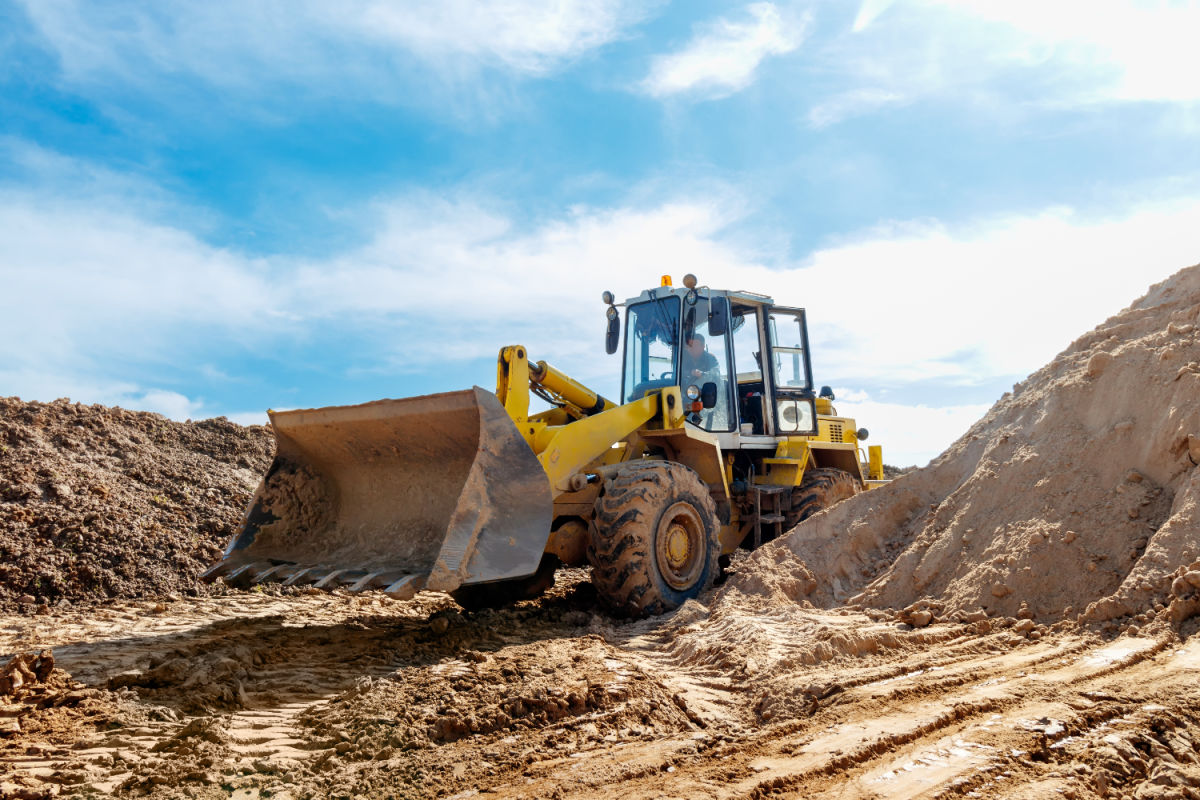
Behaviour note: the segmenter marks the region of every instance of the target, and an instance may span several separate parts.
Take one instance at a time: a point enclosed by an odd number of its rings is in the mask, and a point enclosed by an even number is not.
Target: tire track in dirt
[[[1120,687],[1158,669],[1159,658],[1177,639],[1168,632],[1157,639],[1127,638],[1105,643],[1086,635],[1068,635],[1033,643],[1004,631],[971,643],[961,642],[959,658],[909,658],[886,667],[891,676],[879,678],[880,668],[839,665],[841,688],[813,707],[813,716],[738,736],[698,756],[682,753],[683,742],[660,742],[655,752],[601,753],[587,771],[603,780],[582,779],[547,769],[530,796],[559,789],[575,796],[702,797],[820,796],[826,790],[837,796],[922,796],[987,782],[1010,767],[1009,760],[1045,750],[1045,733],[1036,721],[1052,717],[1044,709],[1054,708],[1067,725],[1084,726],[1062,710],[1093,686]],[[1170,692],[1180,675],[1170,674],[1144,686],[1145,693]],[[711,683],[675,672],[667,683],[682,684],[692,680],[711,692]],[[654,660],[647,650],[636,653],[640,660]],[[819,684],[822,670],[812,676]]]
[[[53,646],[64,664],[120,704],[117,731],[78,731],[69,747],[48,748],[26,737],[12,743],[11,771],[53,790],[57,780],[104,794],[189,794],[250,797],[308,781],[318,796],[356,788],[361,772],[369,783],[377,758],[386,769],[408,770],[407,782],[418,788],[459,781],[470,787],[469,770],[495,775],[525,761],[531,735],[579,737],[600,743],[611,730],[630,730],[648,713],[672,731],[688,725],[685,715],[662,693],[645,700],[650,680],[589,629],[608,630],[607,620],[577,609],[595,605],[589,592],[575,598],[574,581],[532,607],[462,616],[448,598],[427,594],[403,603],[372,595],[348,597],[326,594],[267,597],[252,593],[167,604],[128,602],[111,609],[55,611],[44,617],[0,617],[0,644],[15,651]],[[485,737],[463,727],[489,694],[494,694],[497,732]],[[510,755],[462,756],[484,739],[513,741],[503,747]],[[460,716],[443,706],[458,692],[466,703]],[[564,656],[569,669],[560,681],[551,662]],[[425,776],[421,762],[436,762]],[[574,695],[559,688],[579,685]]]
[[[59,665],[85,684],[110,691],[123,708],[123,722],[116,731],[82,734],[71,748],[29,742],[19,751],[0,755],[9,771],[49,783],[84,784],[101,793],[152,786],[155,771],[169,780],[183,778],[201,785],[218,784],[241,761],[263,770],[286,770],[313,755],[296,720],[309,709],[334,697],[357,682],[394,671],[399,641],[427,628],[428,613],[451,604],[444,598],[398,604],[385,598],[316,596],[268,597],[249,593],[169,603],[133,602],[106,609],[64,613],[56,618],[0,618],[0,647],[25,650],[53,648]]]
[[[1194,642],[1175,652],[1163,653],[1171,639],[1166,636],[1159,640],[1118,640],[1048,673],[1031,676],[1031,680],[1060,685],[1065,690],[1049,693],[1034,685],[1029,694],[995,718],[967,720],[931,740],[917,741],[913,747],[898,749],[839,782],[836,789],[811,781],[786,786],[812,797],[880,794],[900,798],[951,792],[1013,796],[1023,783],[1078,784],[1080,775],[1089,776],[1093,769],[1059,771],[1058,763],[1096,750],[1095,745],[1118,729],[1149,730],[1154,713],[1192,709],[1199,693],[1194,688],[1179,690],[1195,683],[1179,673],[1200,670],[1200,647]],[[1194,761],[1194,743],[1178,749]],[[1143,702],[1148,698],[1165,701],[1170,705]],[[1131,683],[1137,686],[1134,697],[1127,690]],[[1116,667],[1094,667],[1104,661]]]
[[[1092,786],[1132,787],[1186,775],[1158,751],[1191,752],[1186,727],[1200,706],[1200,689],[1186,690],[1200,673],[1200,641],[1159,626],[1160,635],[1103,639],[1090,631],[1060,626],[1035,641],[1017,633],[1014,620],[996,620],[989,634],[955,622],[916,629],[855,614],[795,608],[740,620],[729,610],[715,633],[684,611],[674,618],[623,623],[583,611],[590,597],[555,596],[508,611],[461,615],[442,597],[399,603],[370,597],[234,595],[178,604],[157,615],[152,604],[123,606],[104,621],[67,615],[55,620],[0,619],[0,636],[34,635],[98,688],[108,686],[122,713],[118,729],[81,733],[76,742],[51,746],[28,740],[26,750],[3,753],[5,770],[104,794],[251,798],[281,793],[419,798],[486,790],[496,797],[713,798],[788,796],[839,797],[1001,796],[1017,787]],[[724,656],[708,637],[750,632],[726,643]]]
[[[79,680],[92,685],[105,682],[109,676],[134,668],[140,660],[206,626],[230,619],[247,620],[281,614],[311,614],[313,619],[341,617],[332,611],[326,597],[274,597],[252,593],[212,598],[190,598],[164,602],[142,601],[124,601],[93,609],[56,612],[52,615],[0,617],[0,653],[5,657],[20,650],[54,649],[58,664]]]
[[[766,723],[809,717],[833,698],[861,686],[895,684],[908,693],[937,693],[974,680],[989,670],[996,655],[1020,647],[1031,665],[1086,646],[1082,641],[1069,646],[1060,638],[1053,647],[1031,648],[1028,640],[1002,628],[989,635],[978,635],[968,626],[942,625],[920,631],[892,623],[873,622],[858,614],[836,613],[794,608],[763,612],[756,609],[727,613],[707,625],[693,625],[684,619],[643,634],[633,630],[617,643],[637,661],[660,675],[690,703],[710,706],[711,724],[737,720],[735,727],[756,728]],[[921,681],[895,682],[925,674]],[[759,647],[757,640],[769,643],[769,647]]]
[[[722,685],[711,678],[715,670],[705,663],[690,673],[678,670],[677,655],[669,651],[655,651],[651,644],[662,636],[658,633],[631,637],[622,653],[660,677],[664,684],[686,695],[688,706],[703,709],[704,734],[660,742],[653,751],[641,752],[629,746],[612,753],[615,764],[588,764],[589,779],[570,778],[569,785],[553,787],[568,792],[606,791],[602,788],[611,782],[634,781],[641,775],[656,775],[669,769],[667,780],[679,796],[725,796],[730,783],[759,773],[738,762],[742,751],[757,752],[774,738],[808,728],[808,722],[793,722],[767,727],[752,722],[753,684],[762,682],[762,675]],[[859,669],[861,675],[841,679],[848,684],[891,684],[891,695],[925,695],[938,691],[944,683],[961,684],[984,664],[976,650],[995,649],[1000,645],[976,644],[970,647],[962,643],[963,676],[956,679],[947,668],[954,660],[941,658],[932,671],[928,653],[911,656],[899,665],[873,662]],[[697,760],[703,773],[709,760],[725,762],[697,783],[683,777],[689,771],[680,766],[676,776],[675,759],[689,760],[696,750],[711,750],[714,755]],[[1066,651],[1061,647],[1028,656],[1027,663],[1036,663]],[[651,788],[640,796],[634,786],[621,786],[636,796],[655,797],[664,787],[655,779]],[[787,640],[787,628],[794,620],[779,620],[779,639]],[[740,709],[740,722],[720,715],[729,708]],[[920,681],[931,686],[924,691],[912,684],[919,675],[927,675]],[[715,693],[723,696],[706,706],[704,697]],[[792,644],[811,646],[801,635]],[[932,681],[929,676],[937,669],[947,669]],[[563,763],[576,773],[581,763]],[[552,775],[553,763],[541,767]],[[596,761],[605,761],[607,753],[596,755]],[[553,791],[540,784],[534,789]],[[896,680],[901,676],[910,679],[906,682]],[[839,687],[838,699],[845,699]],[[839,671],[844,676],[844,662]]]

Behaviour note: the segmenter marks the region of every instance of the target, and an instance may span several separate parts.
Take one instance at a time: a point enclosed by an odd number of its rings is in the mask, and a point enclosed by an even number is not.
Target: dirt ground
[[[202,560],[233,528],[268,452],[269,433],[219,422],[182,424],[98,407],[3,402],[0,507],[0,705],[0,797],[395,798],[938,798],[1200,798],[1200,277],[1200,265],[1182,271],[1076,342],[1005,396],[935,462],[815,516],[755,553],[737,555],[723,584],[671,613],[636,622],[604,615],[585,570],[562,570],[548,595],[498,611],[463,612],[447,596],[424,593],[404,602],[381,595],[265,587],[251,592],[194,584]]]
[[[498,612],[462,613],[447,598],[430,594],[403,603],[380,596],[230,594],[169,602],[117,601],[95,611],[56,610],[47,615],[0,617],[0,652],[53,650],[56,672],[43,684],[35,679],[0,706],[5,722],[17,721],[22,732],[0,739],[0,795],[15,797],[82,796],[236,798],[598,797],[602,798],[869,797],[1090,797],[1189,798],[1200,796],[1200,642],[1196,617],[1174,626],[1167,611],[1137,634],[1112,637],[1066,622],[1030,638],[1015,618],[938,622],[918,629],[883,614],[809,608],[744,597],[716,608],[693,602],[666,618],[618,623],[599,613],[584,571],[563,574],[549,596]]]

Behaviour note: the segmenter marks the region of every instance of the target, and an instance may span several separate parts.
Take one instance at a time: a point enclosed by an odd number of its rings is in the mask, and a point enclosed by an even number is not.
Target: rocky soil
[[[51,403],[23,402],[15,398],[0,398],[0,607],[98,601],[113,597],[156,597],[200,591],[195,578],[219,556],[241,520],[244,509],[275,451],[269,427],[241,427],[222,418],[181,424],[156,414],[58,401]]]

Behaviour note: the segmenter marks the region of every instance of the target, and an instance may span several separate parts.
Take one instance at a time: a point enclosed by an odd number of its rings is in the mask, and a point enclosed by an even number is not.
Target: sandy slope
[[[840,505],[759,554],[738,585],[752,594],[777,578],[779,560],[795,556],[809,579],[781,589],[783,596],[827,607],[847,603],[862,607],[901,609],[922,601],[935,606],[934,614],[982,609],[991,614],[1015,615],[1024,608],[1039,620],[1119,620],[1123,623],[1168,601],[1172,583],[1200,557],[1200,356],[1200,268],[1185,269],[1088,334],[1016,387],[930,466]]]

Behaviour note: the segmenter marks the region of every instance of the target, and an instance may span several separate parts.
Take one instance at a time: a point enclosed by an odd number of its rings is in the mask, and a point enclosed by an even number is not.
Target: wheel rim
[[[660,573],[667,584],[676,590],[686,590],[696,583],[703,571],[706,549],[704,545],[704,526],[698,511],[689,503],[681,502],[673,505],[660,517],[655,539],[656,559]]]

